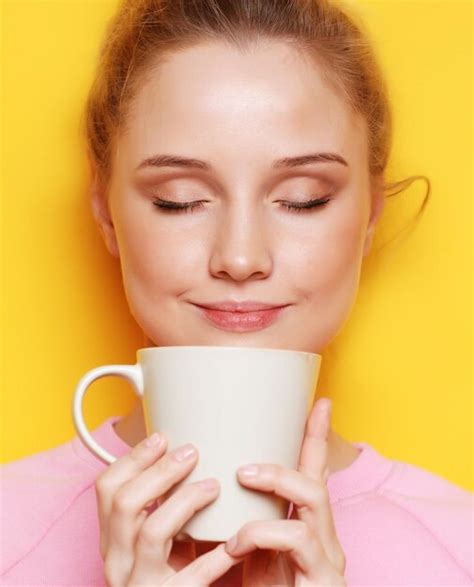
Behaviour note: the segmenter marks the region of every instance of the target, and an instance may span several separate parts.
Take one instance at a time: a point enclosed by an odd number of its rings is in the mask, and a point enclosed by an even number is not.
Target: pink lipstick
[[[267,327],[273,324],[287,306],[268,306],[264,309],[245,311],[232,311],[219,309],[215,307],[212,308],[195,304],[199,309],[204,317],[215,326],[228,331],[241,332],[246,332],[259,330]],[[247,303],[247,308],[251,305]],[[239,307],[243,307],[241,303]]]

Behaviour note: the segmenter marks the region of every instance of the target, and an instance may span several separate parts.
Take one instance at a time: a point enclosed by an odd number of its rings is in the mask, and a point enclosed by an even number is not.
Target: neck
[[[353,463],[361,452],[358,449],[338,434],[331,427],[328,437],[328,462],[329,474],[345,469]],[[115,432],[125,443],[132,447],[142,440],[146,437],[146,429],[142,403],[138,400],[131,411],[114,425]]]

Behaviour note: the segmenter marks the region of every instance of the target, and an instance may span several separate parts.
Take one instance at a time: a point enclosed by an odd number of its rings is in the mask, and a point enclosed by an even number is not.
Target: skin
[[[368,143],[365,123],[323,79],[315,63],[282,42],[261,40],[245,53],[220,42],[204,43],[173,54],[165,62],[150,70],[132,105],[126,131],[116,140],[109,186],[104,188],[92,167],[92,210],[109,252],[120,261],[125,292],[131,312],[147,338],[148,346],[195,345],[249,346],[300,350],[320,354],[342,329],[355,302],[363,259],[370,250],[376,225],[383,208],[382,178],[371,178],[368,169]],[[222,331],[207,322],[190,302],[203,303],[233,298],[292,304],[271,327],[248,333]],[[327,463],[330,474],[350,466],[360,452],[331,428],[327,438]],[[135,169],[146,158],[156,154],[170,154],[204,160],[213,167],[210,171],[180,167]],[[132,447],[146,436],[142,407],[138,400],[133,410],[115,425],[117,434]],[[272,160],[319,152],[338,153],[348,164],[325,162],[273,170]],[[167,213],[151,203],[156,196],[179,203],[205,201],[204,206],[191,212]],[[325,206],[298,213],[283,207],[281,202],[301,202],[329,194],[332,199]],[[215,543],[200,543],[197,552],[207,552]]]

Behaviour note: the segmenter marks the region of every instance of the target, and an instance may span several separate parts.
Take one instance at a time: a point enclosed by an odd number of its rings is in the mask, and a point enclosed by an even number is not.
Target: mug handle
[[[90,384],[101,377],[112,375],[123,377],[132,383],[134,390],[141,399],[144,393],[144,386],[142,369],[139,363],[132,365],[108,365],[95,368],[86,373],[80,380],[75,390],[72,407],[72,414],[75,427],[78,435],[89,450],[109,465],[118,459],[99,445],[90,433],[84,421],[82,407],[83,398]]]

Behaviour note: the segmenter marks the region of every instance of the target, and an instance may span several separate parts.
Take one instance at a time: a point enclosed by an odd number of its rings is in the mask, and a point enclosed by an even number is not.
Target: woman
[[[364,34],[340,8],[326,1],[216,0],[131,0],[123,2],[110,26],[86,109],[85,125],[92,172],[92,210],[109,252],[120,260],[129,309],[147,337],[147,346],[208,345],[280,347],[320,353],[342,329],[356,298],[362,261],[368,253],[389,186],[383,181],[391,143],[391,116],[383,78]],[[190,483],[167,499],[165,493],[193,470],[199,451],[167,452],[166,438],[146,438],[141,403],[123,419],[111,418],[94,432],[98,442],[120,458],[107,468],[75,439],[69,443],[4,467],[5,518],[26,534],[10,538],[2,564],[2,584],[161,585],[472,585],[470,530],[473,495],[441,478],[408,464],[386,459],[366,443],[350,443],[331,429],[327,398],[320,398],[309,416],[297,471],[260,462],[256,476],[238,476],[242,484],[256,491],[274,491],[292,503],[287,520],[249,523],[224,544],[175,541],[183,524],[218,496],[218,483]],[[268,328],[223,327],[205,319],[200,307],[222,301],[291,304],[290,311]],[[19,490],[25,477],[41,470],[43,482],[25,497]]]

